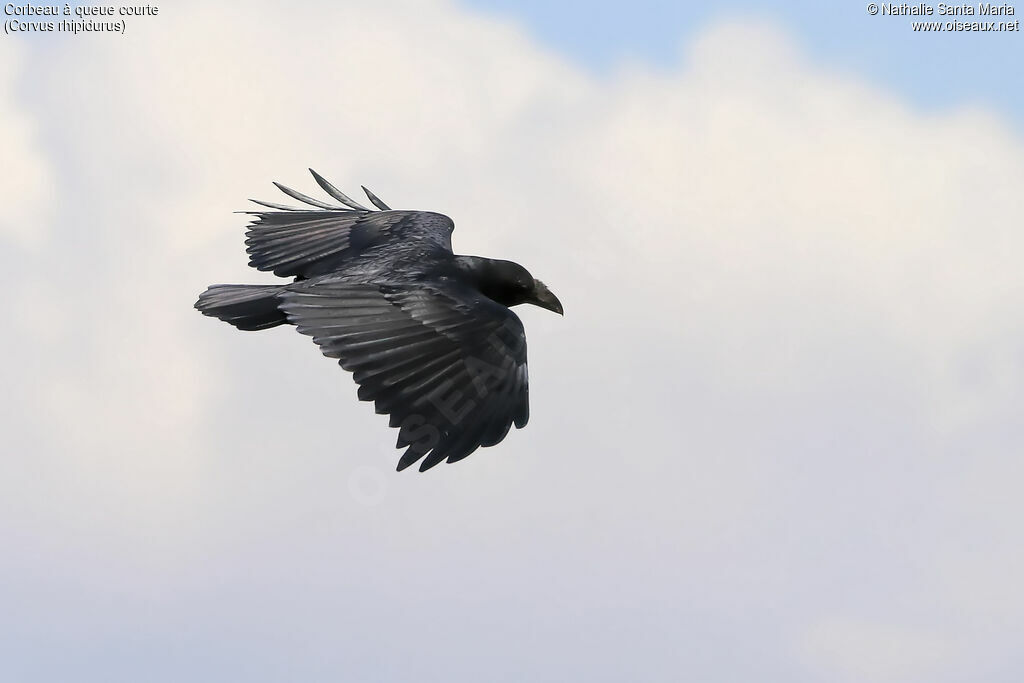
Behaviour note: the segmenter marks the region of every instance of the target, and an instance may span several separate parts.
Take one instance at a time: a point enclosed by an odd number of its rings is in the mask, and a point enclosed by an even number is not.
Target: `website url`
[[[1001,32],[1020,31],[1020,20],[1010,21],[968,22],[958,21],[911,22],[913,31],[918,32]]]

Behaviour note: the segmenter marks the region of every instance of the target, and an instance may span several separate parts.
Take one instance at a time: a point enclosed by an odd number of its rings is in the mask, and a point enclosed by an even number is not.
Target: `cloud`
[[[25,85],[18,82],[18,76],[25,72],[24,52],[15,41],[5,41],[0,48],[0,106],[0,143],[3,147],[6,166],[13,171],[0,186],[0,201],[5,207],[0,223],[0,235],[22,246],[37,244],[44,236],[52,198],[49,193],[51,181],[49,165],[40,146],[36,128],[31,115],[18,107],[19,89]]]
[[[817,663],[822,675],[834,681],[837,673],[840,679],[853,681],[918,680],[932,677],[941,672],[941,665],[956,649],[955,645],[922,630],[883,624],[846,621],[825,621],[811,628],[805,646],[815,657],[824,660]]]
[[[118,648],[129,631],[169,678],[196,678],[195,657],[206,653],[212,677],[239,675],[232,653],[246,652],[254,681],[290,675],[371,679],[569,678],[660,678],[667,670],[703,680],[788,679],[910,680],[939,659],[931,680],[955,680],[984,658],[995,678],[1019,664],[1004,634],[1024,621],[1016,584],[1012,524],[1022,507],[1005,489],[1021,442],[1022,324],[1021,142],[994,113],[976,107],[924,114],[890,93],[816,65],[775,25],[735,21],[707,28],[669,71],[630,65],[599,79],[544,49],[515,27],[440,1],[358,6],[301,4],[285,13],[266,2],[239,12],[216,4],[186,5],[141,22],[125,38],[18,44],[23,57],[5,72],[0,118],[26,168],[40,169],[16,203],[26,216],[52,182],[62,189],[52,217],[5,233],[16,355],[5,419],[20,455],[0,464],[0,538],[18,559],[0,573],[11,615],[3,628],[29,678],[60,678],[59,664],[32,663],[32,649],[74,644],[67,665],[108,680],[138,678],[138,665]],[[245,197],[273,198],[272,178],[312,191],[305,166],[317,168],[346,190],[365,183],[392,205],[445,211],[455,218],[458,251],[514,258],[552,286],[567,307],[565,319],[523,310],[531,344],[532,422],[500,446],[423,477],[394,475],[393,436],[355,398],[350,380],[290,329],[246,336],[194,314],[190,304],[207,283],[266,281],[246,267],[241,241]],[[495,675],[512,642],[525,651]],[[935,644],[959,643],[953,656]]]

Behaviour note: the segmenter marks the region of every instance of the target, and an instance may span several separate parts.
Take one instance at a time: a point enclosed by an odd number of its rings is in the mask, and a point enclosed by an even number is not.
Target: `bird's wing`
[[[390,415],[390,426],[400,428],[397,447],[406,449],[398,465],[399,471],[423,458],[421,472],[443,461],[456,462],[482,446],[490,446],[502,441],[513,423],[522,428],[528,420],[528,381],[525,333],[519,318],[507,308],[462,285],[446,281],[427,284],[344,284],[296,283],[283,295],[281,307],[300,332],[311,336],[327,357],[338,358],[341,366],[354,374],[360,400],[375,401],[376,412]]]
[[[400,244],[405,249],[451,251],[451,234],[455,226],[450,218],[441,214],[423,211],[392,210],[371,192],[363,188],[370,200],[379,210],[373,211],[352,200],[317,173],[311,170],[318,184],[337,201],[336,205],[318,200],[276,183],[277,187],[293,198],[318,208],[314,210],[301,209],[260,201],[252,201],[274,210],[246,212],[254,217],[248,228],[246,242],[251,266],[263,271],[273,271],[277,276],[307,278],[334,271],[369,248],[390,243]]]

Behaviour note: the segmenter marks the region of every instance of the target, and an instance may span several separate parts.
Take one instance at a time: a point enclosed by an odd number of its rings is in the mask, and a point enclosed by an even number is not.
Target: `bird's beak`
[[[534,279],[534,286],[533,297],[530,303],[554,312],[564,316],[562,305],[556,296],[540,281]]]

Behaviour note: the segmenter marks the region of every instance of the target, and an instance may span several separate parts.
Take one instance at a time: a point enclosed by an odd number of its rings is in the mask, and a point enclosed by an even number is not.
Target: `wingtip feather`
[[[361,187],[371,203],[379,209],[383,211],[388,211],[392,209],[371,191],[365,186],[361,186]]]
[[[364,206],[353,200],[313,169],[308,169],[319,186],[329,195],[346,206],[356,210],[369,211],[369,208]]]

